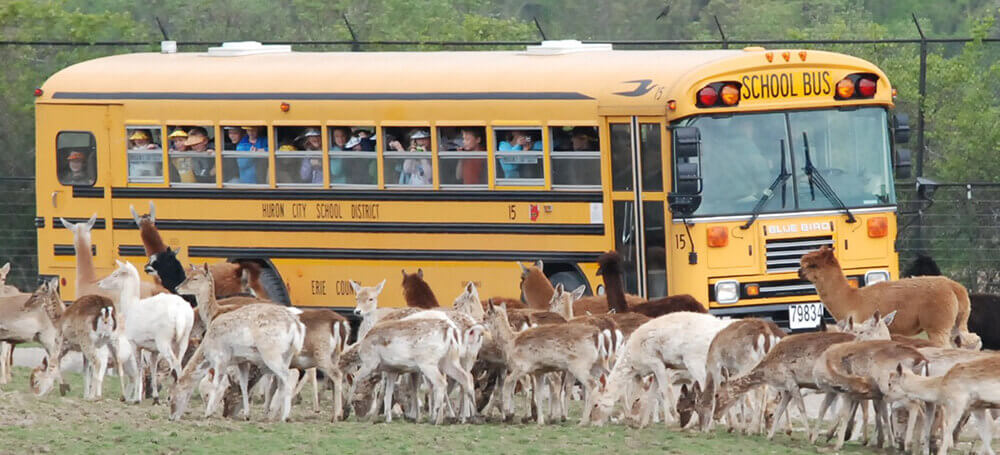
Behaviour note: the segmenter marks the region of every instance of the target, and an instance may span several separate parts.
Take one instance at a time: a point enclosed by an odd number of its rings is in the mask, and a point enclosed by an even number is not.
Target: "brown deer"
[[[978,335],[968,332],[968,321],[970,304],[967,291],[962,285],[944,277],[918,277],[889,282],[883,282],[857,289],[849,285],[832,249],[825,246],[820,249],[806,254],[801,259],[800,277],[814,283],[824,305],[838,321],[853,315],[855,320],[866,320],[878,309],[884,314],[899,311],[891,328],[892,333],[910,336],[926,331],[932,343],[940,347],[951,347],[951,333],[956,332],[961,338],[964,346],[976,346],[980,343]]]
[[[65,309],[58,292],[58,283],[54,280],[46,280],[31,294],[0,297],[0,340],[6,345],[11,346],[21,343],[35,341],[39,342],[45,350],[48,358],[54,358],[59,354],[60,348],[59,320]]]
[[[590,412],[598,385],[598,380],[607,368],[607,348],[599,330],[591,325],[575,324],[544,325],[528,329],[516,334],[511,330],[505,308],[491,305],[487,309],[485,322],[505,356],[508,372],[503,384],[502,395],[503,413],[506,420],[514,416],[513,391],[519,379],[530,374],[534,381],[533,393],[538,425],[544,424],[540,390],[544,383],[544,374],[566,371],[583,386],[586,403],[580,424],[584,424],[590,420]]]
[[[346,318],[329,309],[308,309],[301,312],[298,316],[299,320],[305,327],[305,335],[302,347],[298,354],[291,359],[290,367],[300,369],[315,369],[324,374],[326,380],[331,382],[333,387],[333,410],[331,421],[337,421],[343,417],[343,382],[342,373],[338,365],[340,356],[345,349],[350,335],[350,325]],[[314,407],[318,409],[318,398],[317,381],[313,375],[313,389]],[[304,378],[296,389],[296,393],[306,383]]]
[[[728,408],[741,396],[748,391],[765,384],[781,393],[781,398],[767,437],[772,439],[780,420],[793,398],[803,418],[806,430],[811,434],[804,402],[800,388],[818,389],[813,374],[813,367],[816,359],[832,345],[856,340],[877,339],[889,339],[888,329],[883,321],[872,318],[860,324],[853,324],[853,318],[849,317],[845,322],[845,332],[818,332],[789,335],[776,344],[750,372],[739,377],[731,379],[717,389],[716,396],[715,419],[719,419]]]

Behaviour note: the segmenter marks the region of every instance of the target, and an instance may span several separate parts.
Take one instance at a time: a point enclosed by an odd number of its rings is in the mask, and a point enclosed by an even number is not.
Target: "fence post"
[[[917,126],[918,130],[917,135],[917,150],[916,169],[915,176],[922,178],[925,153],[924,131],[925,119],[926,76],[927,68],[927,39],[920,25],[915,13],[911,13],[912,18],[915,25],[920,36],[920,57],[919,90],[918,113]]]
[[[343,20],[351,36],[352,41],[351,48],[351,52],[357,52],[361,50],[357,37],[353,29],[346,16],[346,14],[342,14]]]
[[[721,37],[722,43],[722,49],[728,49],[729,45],[728,40],[725,34],[717,15],[713,15],[714,20]]]

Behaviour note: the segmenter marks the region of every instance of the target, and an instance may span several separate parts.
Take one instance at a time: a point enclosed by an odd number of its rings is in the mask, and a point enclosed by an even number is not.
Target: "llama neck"
[[[616,270],[611,272],[605,271],[604,277],[605,291],[609,310],[613,310],[617,313],[625,313],[629,311],[625,296],[623,284],[623,276]]]
[[[944,376],[925,377],[917,375],[907,371],[904,371],[900,384],[905,393],[910,396],[926,402],[938,402],[940,397],[941,384]]]
[[[828,270],[823,273],[815,283],[816,290],[821,300],[834,318],[839,321],[845,318],[858,309],[852,307],[852,303],[858,300],[856,298],[858,290],[850,286],[841,269],[838,267],[834,270]]]
[[[146,255],[148,257],[154,254],[164,252],[167,248],[158,231],[152,223],[153,222],[144,221],[140,226],[140,236],[143,242]]]
[[[76,260],[77,282],[87,284],[93,283],[97,281],[96,270],[95,272],[91,245],[92,245],[89,233],[84,234],[79,234],[74,236],[74,245]]]
[[[127,314],[132,306],[137,304],[140,300],[140,279],[137,273],[133,274],[130,273],[127,279],[123,280],[121,284],[120,300],[119,305],[121,305],[122,311]]]

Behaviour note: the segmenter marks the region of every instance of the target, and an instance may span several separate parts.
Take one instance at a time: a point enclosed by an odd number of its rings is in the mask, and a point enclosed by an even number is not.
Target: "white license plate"
[[[793,304],[788,307],[789,325],[790,329],[796,329],[815,328],[819,326],[824,313],[824,307],[822,303],[818,303]]]

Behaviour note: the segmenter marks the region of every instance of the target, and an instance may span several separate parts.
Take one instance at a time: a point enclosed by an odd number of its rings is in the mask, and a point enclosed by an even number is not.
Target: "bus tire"
[[[587,289],[586,283],[587,284],[583,277],[578,273],[570,271],[563,271],[552,274],[549,279],[553,286],[561,283],[566,291],[571,291],[582,285]]]
[[[285,285],[279,274],[272,267],[262,267],[259,279],[261,285],[268,294],[270,300],[287,306],[291,305],[290,299]]]

